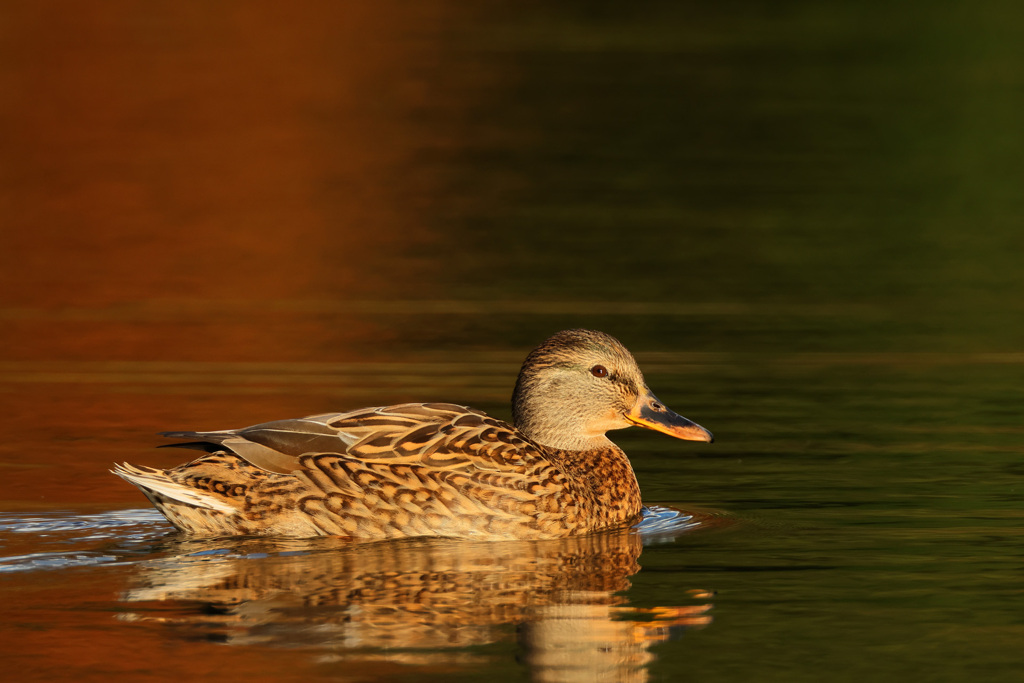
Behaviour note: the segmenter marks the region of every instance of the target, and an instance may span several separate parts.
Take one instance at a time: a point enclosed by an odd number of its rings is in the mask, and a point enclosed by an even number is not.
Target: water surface
[[[0,469],[0,652],[14,680],[553,680],[1016,681],[1023,664],[1022,456],[1024,147],[1024,15],[1014,3],[793,3],[518,4],[378,3],[361,7],[314,1],[282,12],[273,3],[73,6],[8,3],[0,14]],[[504,419],[519,363],[534,343],[573,325],[606,330],[633,350],[659,398],[716,433],[715,445],[685,443],[633,429],[613,435],[631,456],[650,513],[640,528],[553,543],[463,543],[445,540],[350,545],[324,540],[183,539],[108,467],[115,461],[171,467],[181,454],[155,448],[160,430],[234,428],[274,419],[414,400],[465,402]]]

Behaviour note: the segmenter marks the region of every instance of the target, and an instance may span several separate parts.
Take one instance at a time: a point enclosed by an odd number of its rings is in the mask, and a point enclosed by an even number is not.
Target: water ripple
[[[34,552],[11,555],[0,557],[0,573],[57,569],[134,562],[128,555],[131,544],[149,541],[169,528],[163,516],[151,509],[132,509],[90,514],[75,514],[64,510],[29,515],[8,513],[0,513],[0,544]],[[95,550],[96,544],[116,541],[117,550]]]
[[[0,558],[0,573],[9,573],[21,571],[26,571],[56,569],[64,569],[72,567],[118,563],[120,558],[107,554],[84,552],[58,553],[50,552],[43,552],[24,555]]]
[[[644,507],[642,519],[633,527],[642,538],[645,545],[670,542],[681,534],[696,530],[704,525],[695,515],[676,509],[662,506],[652,505]]]
[[[170,530],[165,518],[154,509],[128,509],[89,514],[76,514],[65,510],[32,514],[0,513],[0,545],[13,549],[34,551],[0,557],[0,573],[61,569],[90,566],[133,563],[138,561],[138,544],[148,545]],[[634,528],[646,545],[670,542],[676,537],[704,526],[704,522],[697,515],[662,506],[649,506],[644,509],[643,517]],[[102,550],[96,550],[97,544],[103,545]]]
[[[127,526],[151,525],[157,523],[166,526],[165,518],[156,510],[148,509],[130,509],[91,514],[77,515],[62,511],[55,511],[32,516],[24,516],[0,512],[0,533],[29,533],[43,535],[59,532],[108,529],[121,529]],[[96,537],[109,538],[112,534],[101,534]],[[73,540],[82,540],[80,537]]]

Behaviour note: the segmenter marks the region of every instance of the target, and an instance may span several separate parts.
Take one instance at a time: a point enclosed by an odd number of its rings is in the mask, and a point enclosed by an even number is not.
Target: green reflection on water
[[[447,242],[456,245],[441,274],[465,297],[488,299],[706,302],[750,305],[754,314],[608,321],[607,327],[638,330],[636,337],[670,347],[820,349],[1011,349],[1020,341],[1024,200],[1024,141],[1018,115],[1024,108],[1022,10],[1012,3],[785,3],[732,3],[728,11],[691,3],[644,3],[642,7],[576,5],[496,12],[492,23],[465,36],[464,58],[484,63],[499,82],[485,87],[456,70],[438,77],[449,86],[483,98],[470,120],[458,122],[462,145],[441,167],[450,177],[450,195],[439,199]],[[512,319],[493,334],[524,344],[558,322]]]
[[[608,330],[639,350],[717,352],[647,373],[649,384],[670,406],[716,432],[717,444],[690,448],[644,433],[615,435],[633,457],[646,499],[722,510],[739,520],[735,527],[646,549],[630,597],[637,605],[655,605],[685,585],[719,590],[713,626],[659,647],[650,671],[656,679],[777,680],[1012,680],[1019,673],[1024,626],[1012,601],[1020,596],[1021,406],[1024,268],[1024,128],[1024,9],[1013,3],[743,3],[714,8],[694,3],[644,3],[642,7],[575,3],[496,14],[493,24],[465,39],[465,52],[504,75],[471,119],[462,123],[463,146],[444,161],[451,194],[440,201],[446,239],[460,246],[441,275],[468,299],[597,303],[578,316],[505,314],[445,320],[423,334],[435,345],[479,343],[524,347],[557,328],[584,325]],[[674,313],[631,315],[623,301],[695,305]],[[454,74],[448,84],[473,91]]]

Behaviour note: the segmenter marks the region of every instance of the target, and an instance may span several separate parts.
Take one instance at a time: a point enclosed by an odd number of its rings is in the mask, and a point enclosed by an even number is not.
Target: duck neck
[[[538,400],[538,396],[543,397],[555,392],[552,387],[541,383],[536,377],[528,377],[521,373],[513,395],[513,421],[516,428],[533,441],[547,447],[565,451],[588,451],[611,448],[617,448],[605,435],[604,430],[596,431],[591,424],[593,420],[586,405],[572,401],[558,401],[559,409],[553,409],[551,401]]]
[[[596,529],[616,526],[632,522],[639,514],[642,506],[639,486],[626,454],[614,444],[605,438],[606,446],[595,450],[565,450],[548,448],[551,457],[573,483],[578,504],[587,509],[587,516],[593,521],[589,528]]]

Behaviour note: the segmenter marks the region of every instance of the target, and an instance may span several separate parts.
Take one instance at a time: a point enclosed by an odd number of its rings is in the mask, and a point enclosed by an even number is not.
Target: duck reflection
[[[667,640],[675,630],[708,624],[706,593],[692,590],[687,606],[631,608],[622,592],[630,587],[629,577],[638,572],[644,538],[633,529],[548,541],[514,542],[478,542],[444,539],[408,539],[357,544],[326,538],[305,540],[264,538],[167,541],[162,557],[141,563],[136,582],[121,598],[134,606],[121,619],[167,622],[185,637],[203,637],[231,644],[303,647],[318,650],[319,659],[355,659],[417,665],[487,663],[463,649],[518,638],[522,660],[537,681],[609,680],[646,681],[650,645]]]

